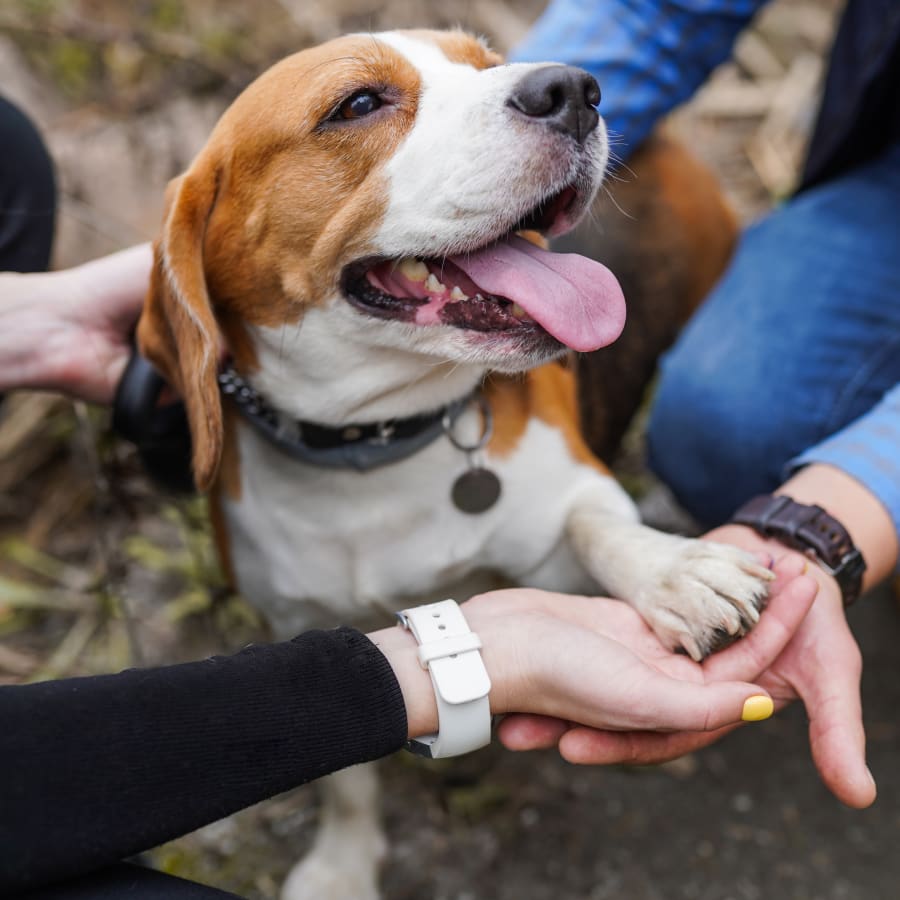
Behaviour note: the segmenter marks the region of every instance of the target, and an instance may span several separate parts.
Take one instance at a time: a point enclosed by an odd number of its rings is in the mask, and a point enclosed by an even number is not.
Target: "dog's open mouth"
[[[620,287],[611,272],[602,265],[579,255],[554,253],[537,247],[514,232],[472,252],[441,257],[368,260],[349,266],[344,275],[344,292],[353,304],[372,315],[424,325],[447,325],[479,332],[525,337],[527,333],[548,334],[564,345],[579,351],[595,350],[616,340],[624,325],[625,307]],[[518,223],[517,229],[543,225],[532,215]]]

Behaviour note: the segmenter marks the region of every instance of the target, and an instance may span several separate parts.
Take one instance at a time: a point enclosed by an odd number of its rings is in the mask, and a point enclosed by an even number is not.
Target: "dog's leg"
[[[282,890],[281,900],[379,900],[378,877],[380,865],[386,851],[386,843],[378,811],[378,780],[376,764],[364,764],[340,771],[320,781],[322,796],[319,828],[311,852],[291,870]]]
[[[583,567],[610,594],[631,603],[670,650],[681,646],[696,660],[700,660],[730,638],[742,635],[756,624],[767,594],[767,584],[774,576],[752,556],[732,546],[662,533],[641,524],[636,507],[621,487],[611,478],[604,478],[577,499],[567,521],[567,535]]]

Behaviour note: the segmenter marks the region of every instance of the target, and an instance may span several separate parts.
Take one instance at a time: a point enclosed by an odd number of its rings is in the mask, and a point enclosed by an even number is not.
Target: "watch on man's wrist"
[[[855,546],[846,528],[836,519],[819,506],[798,503],[788,496],[767,494],[755,497],[739,508],[729,521],[750,527],[763,536],[773,539],[812,558],[822,569],[835,578],[842,592],[845,606],[849,606],[859,598],[866,565],[863,556]]]

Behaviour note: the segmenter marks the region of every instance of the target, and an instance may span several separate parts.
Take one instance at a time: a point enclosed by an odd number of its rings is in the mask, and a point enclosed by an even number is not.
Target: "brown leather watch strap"
[[[731,522],[748,526],[767,537],[775,539],[814,558],[826,572],[834,576],[842,590],[845,606],[853,603],[859,596],[866,565],[861,553],[855,546],[845,527],[836,519],[819,506],[801,504],[784,495],[760,495],[745,503],[732,517]]]

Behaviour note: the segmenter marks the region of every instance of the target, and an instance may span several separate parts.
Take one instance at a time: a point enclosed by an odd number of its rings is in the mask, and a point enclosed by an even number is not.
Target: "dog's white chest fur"
[[[463,514],[451,501],[452,484],[469,466],[466,455],[443,436],[410,458],[366,472],[317,468],[290,459],[247,428],[240,428],[241,500],[225,502],[235,574],[242,592],[265,612],[279,633],[294,633],[310,626],[361,621],[432,597],[450,595],[464,584],[469,593],[494,577],[564,590],[586,590],[591,581],[563,543],[566,521],[578,493],[608,481],[610,491],[619,492],[610,479],[569,457],[561,433],[537,419],[530,421],[515,451],[486,462],[500,478],[503,492],[495,505],[481,514]],[[471,433],[478,428],[477,414],[470,409],[457,424],[457,430]]]

